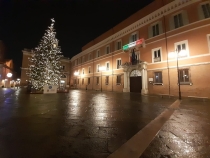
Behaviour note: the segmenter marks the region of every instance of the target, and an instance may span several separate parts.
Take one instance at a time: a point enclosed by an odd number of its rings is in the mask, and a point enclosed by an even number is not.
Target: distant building
[[[29,49],[25,49],[21,52],[23,52],[22,64],[21,71],[21,76],[20,85],[24,86],[28,85],[29,77],[27,75],[28,70],[30,63],[28,59],[33,53],[33,51]],[[61,57],[61,64],[62,68],[61,79],[59,87],[68,87],[70,83],[70,59],[68,58],[63,57],[62,59]]]
[[[5,53],[5,46],[3,42],[3,41],[0,40],[0,87],[10,87],[14,85],[13,76],[9,77],[8,76],[7,74],[10,73],[13,75],[14,75],[13,66],[13,60],[9,59],[5,59],[4,57]]]

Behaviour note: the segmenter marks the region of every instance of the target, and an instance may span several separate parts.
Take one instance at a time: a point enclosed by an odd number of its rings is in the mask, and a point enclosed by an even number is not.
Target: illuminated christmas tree
[[[29,66],[29,70],[28,74],[29,78],[29,83],[33,86],[31,87],[37,90],[42,90],[44,85],[59,85],[60,78],[61,74],[60,75],[61,67],[60,58],[62,57],[60,48],[58,45],[58,40],[55,38],[56,32],[54,32],[54,23],[55,23],[54,19],[51,19],[52,23],[51,24],[46,31],[39,45],[35,49],[32,54],[32,56],[28,59],[31,63]]]

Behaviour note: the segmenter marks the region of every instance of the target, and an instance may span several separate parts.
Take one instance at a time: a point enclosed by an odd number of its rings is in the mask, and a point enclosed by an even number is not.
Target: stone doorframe
[[[141,72],[142,80],[142,88],[141,93],[142,95],[147,94],[148,94],[148,89],[147,72],[147,63],[145,62],[141,62],[135,65],[131,65],[131,63],[126,63],[121,66],[123,68],[124,74],[124,85],[123,92],[130,92],[130,75],[133,70],[139,70]]]

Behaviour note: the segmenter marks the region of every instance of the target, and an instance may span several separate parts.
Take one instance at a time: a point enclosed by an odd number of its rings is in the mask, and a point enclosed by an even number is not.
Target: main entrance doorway
[[[142,79],[141,72],[138,70],[133,70],[130,75],[130,92],[132,92],[141,93],[142,87]]]

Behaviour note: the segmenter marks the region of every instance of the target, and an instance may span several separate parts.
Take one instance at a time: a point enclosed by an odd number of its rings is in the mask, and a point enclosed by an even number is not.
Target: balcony
[[[154,57],[154,62],[160,62],[161,60],[161,58],[160,57],[156,57],[155,59]]]

